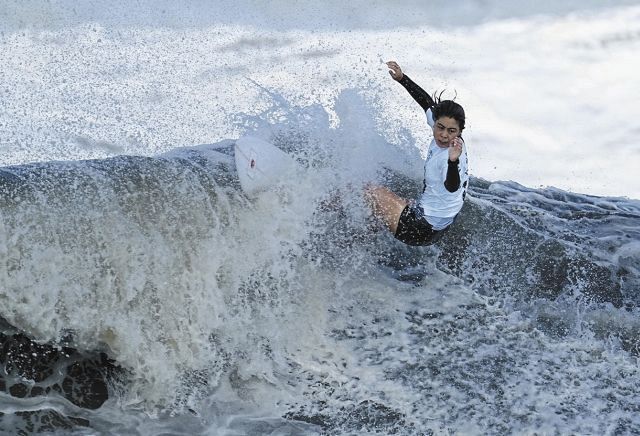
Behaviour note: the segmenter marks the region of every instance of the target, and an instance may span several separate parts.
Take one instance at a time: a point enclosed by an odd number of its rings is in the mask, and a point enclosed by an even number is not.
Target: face
[[[442,116],[435,121],[433,129],[434,137],[438,146],[443,147],[448,147],[451,141],[455,138],[459,136],[461,132],[457,121],[453,118],[446,116]]]

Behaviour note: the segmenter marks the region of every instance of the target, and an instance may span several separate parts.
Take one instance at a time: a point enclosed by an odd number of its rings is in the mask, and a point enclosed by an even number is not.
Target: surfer
[[[466,147],[461,135],[465,125],[465,114],[462,106],[451,100],[441,100],[440,96],[433,98],[409,78],[395,61],[386,62],[391,77],[405,87],[409,93],[425,112],[428,125],[433,129],[433,138],[428,148],[424,169],[423,192],[418,199],[409,201],[397,195],[385,187],[370,185],[365,188],[365,196],[372,209],[374,215],[382,220],[398,240],[410,245],[419,246],[433,244],[452,223],[462,207],[468,182],[468,171]]]

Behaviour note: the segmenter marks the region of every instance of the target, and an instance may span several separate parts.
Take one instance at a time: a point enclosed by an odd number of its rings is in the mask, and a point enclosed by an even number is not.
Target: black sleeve
[[[430,95],[414,82],[405,74],[403,74],[403,78],[398,82],[406,88],[409,93],[414,99],[425,111],[436,104]]]
[[[452,162],[448,159],[448,166],[447,170],[446,179],[444,183],[445,188],[450,192],[456,192],[460,188],[460,184],[461,180],[460,178],[458,164],[459,164],[459,160]]]

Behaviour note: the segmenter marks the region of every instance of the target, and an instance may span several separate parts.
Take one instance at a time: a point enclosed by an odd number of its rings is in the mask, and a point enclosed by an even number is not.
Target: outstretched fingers
[[[394,61],[389,61],[385,63],[389,69],[389,73],[394,80],[399,81],[403,78],[403,73],[399,65]]]

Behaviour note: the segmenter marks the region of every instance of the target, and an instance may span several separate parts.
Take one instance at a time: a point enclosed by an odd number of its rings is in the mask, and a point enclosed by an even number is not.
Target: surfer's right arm
[[[422,107],[425,112],[430,108],[436,104],[430,95],[414,82],[405,74],[402,71],[399,65],[394,61],[390,61],[386,63],[390,71],[389,72],[393,79],[397,81],[404,86],[417,103]]]

